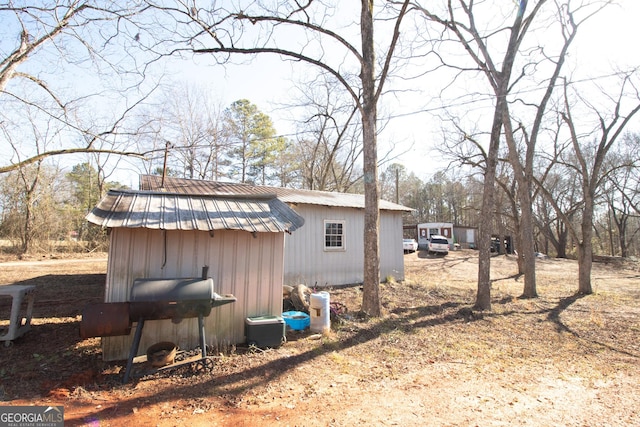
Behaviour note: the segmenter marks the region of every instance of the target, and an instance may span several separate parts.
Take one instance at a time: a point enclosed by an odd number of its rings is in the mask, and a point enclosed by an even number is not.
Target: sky
[[[220,105],[228,106],[236,100],[245,98],[256,104],[261,111],[271,116],[278,134],[292,137],[294,130],[287,113],[279,108],[282,103],[290,100],[291,82],[304,73],[309,72],[307,68],[293,66],[275,56],[270,55],[257,58],[247,65],[212,66],[204,56],[180,62],[175,61],[169,69],[175,73],[175,79],[193,82],[210,87]],[[433,167],[442,161],[435,149],[442,143],[441,124],[437,116],[442,110],[427,111],[435,104],[425,105],[425,100],[443,84],[428,75],[424,81],[412,83],[414,89],[422,90],[404,94],[400,100],[379,106],[380,116],[390,115],[394,117],[379,135],[380,156],[390,151],[392,158],[425,181],[440,167]],[[640,50],[635,46],[640,38],[640,26],[636,23],[640,13],[640,0],[620,0],[621,7],[610,7],[580,30],[573,60],[580,64],[579,70],[587,70],[591,75],[608,74],[613,64],[640,65]],[[139,168],[126,159],[118,163],[118,170],[113,179],[137,189]]]
[[[238,99],[246,98],[272,117],[279,134],[290,136],[293,131],[285,112],[279,111],[277,106],[288,99],[291,87],[291,81],[301,69],[270,55],[258,58],[249,65],[218,67],[195,67],[195,74],[200,81],[210,82],[225,106]],[[580,64],[578,70],[588,70],[589,75],[605,75],[611,72],[613,64],[628,65],[640,65],[640,50],[635,47],[640,37],[640,27],[637,22],[640,12],[640,0],[622,0],[620,6],[611,6],[580,29],[573,60]],[[425,93],[416,92],[410,96],[405,95],[399,104],[380,107],[381,115],[390,114],[395,117],[379,136],[380,152],[392,150],[398,161],[424,181],[429,179],[434,170],[433,165],[441,160],[435,149],[441,143],[441,125],[433,114],[438,112],[424,112]],[[423,88],[436,88],[438,84],[427,79],[423,84]],[[196,57],[197,62],[204,61]]]

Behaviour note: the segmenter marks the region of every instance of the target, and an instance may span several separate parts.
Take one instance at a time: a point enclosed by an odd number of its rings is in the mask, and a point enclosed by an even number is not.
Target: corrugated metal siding
[[[290,284],[304,283],[311,286],[333,285],[359,283],[363,282],[364,252],[363,232],[364,228],[364,195],[326,192],[261,186],[239,183],[228,183],[167,177],[165,181],[165,189],[176,193],[199,194],[250,194],[261,195],[274,193],[283,201],[289,203],[298,214],[304,218],[305,225],[290,235],[286,236],[285,283]],[[382,281],[390,275],[400,281],[404,279],[404,261],[402,247],[402,213],[412,209],[385,201],[380,201],[380,274]],[[324,219],[347,219],[347,250],[343,252],[324,252]],[[161,177],[152,175],[142,175],[140,187],[144,190],[159,190],[162,181]]]
[[[380,272],[381,280],[383,281],[390,276],[398,280],[404,280],[405,275],[404,268],[404,253],[402,245],[403,235],[402,212],[381,212],[380,217]]]
[[[237,299],[236,303],[214,308],[205,321],[207,345],[226,346],[245,341],[244,323],[246,317],[260,315],[280,315],[282,309],[283,250],[284,233],[258,233],[255,238],[248,232],[220,230],[211,238],[207,232],[193,231],[165,231],[140,228],[118,228],[111,231],[105,302],[128,301],[133,279],[145,277],[161,278],[184,277],[200,277],[203,265],[209,265],[209,275],[214,279],[215,289],[219,294],[233,294]],[[184,319],[180,324],[174,324],[169,320],[145,322],[139,353],[144,354],[147,347],[156,342],[168,340],[185,349],[198,347],[198,336],[197,319]],[[102,338],[104,361],[127,359],[133,336],[133,330],[130,336]]]
[[[335,208],[301,205],[295,208],[298,213],[305,218],[305,226],[285,238],[285,264],[284,283],[291,285],[302,283],[308,286],[327,286],[360,283],[363,281],[364,259],[364,217],[362,211],[348,208]],[[380,241],[380,270],[381,280],[391,275],[398,280],[404,280],[404,262],[402,246],[402,212],[385,212],[381,214]],[[324,251],[324,220],[345,220],[346,251]]]
[[[358,194],[286,188],[281,187],[259,186],[243,183],[229,183],[214,181],[189,179],[172,177],[164,177],[164,190],[177,193],[198,195],[225,194],[238,194],[259,195],[274,194],[284,202],[294,204],[307,204],[340,207],[364,208],[364,195]],[[140,190],[146,190],[157,191],[161,189],[163,184],[162,177],[155,175],[140,175]],[[410,211],[413,209],[384,200],[380,200],[379,205],[380,209],[404,212]]]
[[[308,286],[321,286],[357,283],[362,280],[363,270],[363,218],[362,213],[352,209],[344,208],[333,208],[304,205],[295,208],[305,219],[306,226],[296,232],[296,236],[292,235],[286,237],[285,250],[285,284],[295,284],[302,283]],[[345,251],[324,251],[324,220],[345,221]]]

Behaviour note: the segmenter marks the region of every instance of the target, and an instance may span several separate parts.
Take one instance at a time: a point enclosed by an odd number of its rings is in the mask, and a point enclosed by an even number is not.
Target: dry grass
[[[577,265],[568,260],[540,260],[537,267],[538,299],[519,299],[523,279],[515,275],[515,259],[500,256],[492,259],[492,312],[473,312],[477,259],[473,251],[460,251],[443,258],[426,257],[422,253],[406,255],[406,281],[385,283],[380,287],[384,316],[372,320],[357,316],[362,296],[359,286],[331,290],[331,300],[346,304],[349,313],[333,323],[333,331],[316,340],[307,332],[290,332],[287,344],[277,350],[255,351],[241,347],[218,357],[214,373],[197,376],[179,374],[147,378],[124,386],[119,383],[123,365],[100,363],[97,340],[81,340],[71,333],[77,326],[72,310],[78,310],[80,292],[72,282],[60,283],[35,275],[45,299],[55,297],[46,290],[55,285],[58,300],[72,300],[68,308],[62,303],[50,310],[40,304],[37,322],[44,322],[43,316],[68,320],[54,328],[36,328],[13,346],[0,353],[0,375],[6,400],[23,398],[39,403],[64,396],[65,411],[77,425],[92,416],[107,425],[180,425],[338,425],[603,425],[618,426],[640,424],[640,350],[638,339],[640,312],[639,270],[637,264],[596,264],[593,276],[595,295],[577,297]],[[52,332],[65,341],[49,347],[41,345]],[[94,298],[99,285],[86,283],[87,297]],[[44,381],[41,372],[46,371],[52,379]]]

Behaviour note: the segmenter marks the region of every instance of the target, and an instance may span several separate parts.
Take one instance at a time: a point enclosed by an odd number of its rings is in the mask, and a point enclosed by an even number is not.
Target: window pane
[[[338,249],[343,248],[343,223],[339,222],[325,222],[325,248],[329,248]]]
[[[325,238],[325,246],[330,247],[342,247],[342,236],[336,235],[327,235]]]

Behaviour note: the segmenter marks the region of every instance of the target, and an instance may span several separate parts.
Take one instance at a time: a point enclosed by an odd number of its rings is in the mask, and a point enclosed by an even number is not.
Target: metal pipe
[[[204,317],[201,313],[198,317],[198,323],[200,334],[200,340],[201,354],[203,359],[206,358],[207,353],[206,348],[205,328],[204,325]]]

